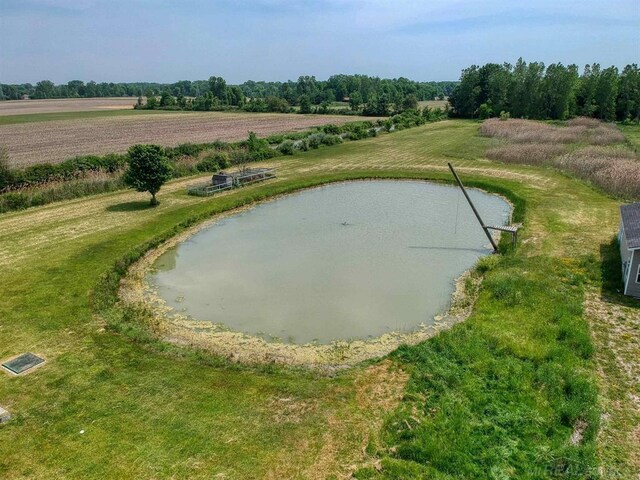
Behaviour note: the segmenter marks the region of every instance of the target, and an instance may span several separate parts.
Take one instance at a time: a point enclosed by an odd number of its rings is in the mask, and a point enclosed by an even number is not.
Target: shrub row
[[[0,191],[11,190],[28,187],[50,182],[65,181],[77,179],[90,172],[99,172],[114,173],[124,169],[128,156],[119,154],[109,154],[104,156],[80,156],[72,158],[58,164],[38,164],[30,166],[22,170],[17,170],[6,168],[0,168]]]
[[[68,200],[75,198],[102,193],[120,190],[124,188],[124,184],[120,176],[107,175],[99,171],[84,178],[78,180],[54,182],[47,184],[45,188],[39,188],[35,187],[22,189],[18,191],[13,191],[0,195],[0,213],[4,213],[24,209],[29,207],[46,205],[55,201]]]

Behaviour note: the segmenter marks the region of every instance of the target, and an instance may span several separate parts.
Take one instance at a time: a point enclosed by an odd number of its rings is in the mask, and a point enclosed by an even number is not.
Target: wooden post
[[[461,181],[453,167],[451,163],[448,163],[448,166],[462,191],[465,197],[477,219],[494,249],[494,253],[498,251],[498,247],[495,242],[492,236],[487,227],[486,227],[479,214],[467,193]]]

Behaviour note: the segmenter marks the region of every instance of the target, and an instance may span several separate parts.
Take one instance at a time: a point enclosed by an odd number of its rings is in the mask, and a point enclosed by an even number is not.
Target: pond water
[[[448,308],[456,279],[482,256],[491,253],[489,243],[463,196],[456,187],[417,181],[358,181],[330,185],[304,191],[261,204],[249,210],[227,217],[204,229],[159,257],[147,279],[160,297],[177,312],[195,319],[221,324],[234,331],[295,343],[328,343],[334,340],[366,339],[390,332],[407,332],[433,322],[434,317]],[[469,193],[486,223],[500,225],[508,223],[511,208],[501,197],[470,189]]]

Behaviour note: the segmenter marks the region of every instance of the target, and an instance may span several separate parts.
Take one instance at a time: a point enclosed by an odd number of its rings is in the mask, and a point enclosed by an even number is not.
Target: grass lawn
[[[447,121],[275,160],[279,179],[209,198],[189,197],[183,190],[193,179],[173,181],[160,191],[160,207],[147,208],[144,194],[119,192],[69,201],[0,216],[0,359],[29,350],[47,357],[45,365],[22,377],[0,376],[0,405],[11,411],[14,420],[0,427],[0,478],[339,478],[354,472],[360,478],[597,478],[600,468],[612,478],[631,478],[640,463],[633,443],[639,417],[631,395],[639,388],[617,362],[621,354],[638,359],[640,330],[625,331],[623,336],[609,328],[615,317],[638,319],[638,306],[615,294],[615,247],[610,244],[617,230],[619,202],[582,183],[550,170],[489,162],[482,154],[494,141],[476,135],[477,122]],[[123,319],[118,309],[107,309],[107,320],[92,309],[91,294],[105,273],[137,247],[174,229],[186,219],[206,216],[268,196],[328,181],[367,177],[449,179],[446,162],[453,161],[465,182],[509,194],[526,223],[518,250],[482,264],[487,276],[470,320],[422,344],[399,349],[387,359],[363,365],[334,376],[273,366],[254,368],[229,364],[223,359],[151,340],[142,335],[134,319]]]
[[[626,136],[628,141],[633,147],[636,151],[640,151],[640,126],[636,125],[620,125],[619,129],[620,128]]]

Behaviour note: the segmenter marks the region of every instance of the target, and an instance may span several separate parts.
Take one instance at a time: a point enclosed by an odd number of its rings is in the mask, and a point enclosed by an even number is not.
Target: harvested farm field
[[[18,168],[40,163],[57,163],[76,155],[96,155],[123,152],[132,145],[143,143],[156,143],[165,146],[173,146],[184,143],[202,143],[216,141],[234,141],[245,139],[250,131],[262,136],[278,133],[304,130],[316,126],[332,123],[339,124],[370,118],[334,115],[264,114],[216,112],[180,113],[158,114],[141,113],[136,115],[4,125],[0,125],[0,144],[7,147],[11,166]]]
[[[4,101],[0,102],[0,116],[11,115],[19,115],[41,113],[54,113],[67,112],[90,111],[98,111],[120,109],[132,109],[137,100],[135,97],[105,97],[101,98],[77,98],[55,99],[18,100]]]

